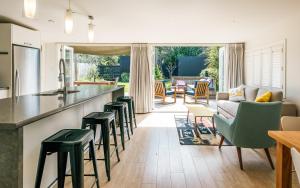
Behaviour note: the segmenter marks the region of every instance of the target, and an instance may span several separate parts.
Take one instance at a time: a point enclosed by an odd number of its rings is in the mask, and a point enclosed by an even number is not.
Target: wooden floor
[[[104,162],[98,161],[98,170],[100,171],[101,185],[102,188],[184,188],[202,188],[227,187],[246,188],[251,187],[260,188],[275,187],[275,172],[270,167],[263,150],[242,149],[244,165],[244,171],[240,171],[235,147],[229,146],[223,147],[221,151],[216,147],[212,146],[182,146],[179,144],[174,119],[174,114],[170,113],[153,113],[146,115],[139,115],[138,120],[139,124],[137,129],[135,129],[132,139],[126,143],[126,150],[121,152],[121,162],[117,163],[115,158],[112,158],[112,165],[111,181],[107,182],[106,176],[104,170]],[[91,187],[93,181],[93,177],[85,177],[85,187]],[[85,169],[86,173],[91,172],[91,166],[90,162],[86,162]],[[72,187],[71,180],[68,176],[66,180],[66,187]],[[296,178],[294,178],[294,183],[293,187],[298,187]],[[274,154],[274,149],[270,149],[275,163]],[[101,156],[101,151],[97,153]]]

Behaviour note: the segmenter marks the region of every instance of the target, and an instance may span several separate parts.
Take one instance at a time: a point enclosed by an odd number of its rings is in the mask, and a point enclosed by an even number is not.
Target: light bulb
[[[65,33],[67,34],[71,34],[73,29],[73,18],[72,11],[71,9],[67,9],[66,11],[65,18]]]
[[[89,25],[88,23],[88,36],[89,42],[93,42],[94,38],[94,26],[91,22]]]
[[[24,13],[25,17],[33,19],[35,17],[36,11],[36,0],[24,0]]]

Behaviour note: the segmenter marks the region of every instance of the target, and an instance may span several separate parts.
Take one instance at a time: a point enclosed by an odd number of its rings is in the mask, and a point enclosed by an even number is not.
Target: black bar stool
[[[127,104],[129,113],[129,117],[130,121],[129,120],[131,132],[133,135],[133,123],[135,124],[135,128],[137,128],[135,114],[135,110],[133,97],[129,96],[121,96],[117,98],[117,101],[122,102],[126,102]]]
[[[120,131],[122,146],[123,150],[125,150],[125,143],[124,128],[128,129],[127,130],[128,139],[130,140],[130,136],[128,123],[127,108],[127,104],[123,102],[111,102],[104,105],[104,111],[114,112],[117,114],[119,122],[118,120],[118,122],[120,127]],[[125,119],[126,125],[125,127],[124,123],[124,119]]]
[[[112,112],[93,112],[83,117],[82,122],[82,129],[86,129],[88,127],[94,131],[94,139],[96,134],[97,125],[101,125],[101,127],[99,145],[100,146],[103,140],[104,159],[96,159],[99,160],[104,160],[105,162],[106,172],[108,180],[109,182],[111,178],[110,175],[110,158],[112,154],[112,153],[116,152],[118,162],[120,161],[118,149],[117,138],[116,134],[115,119],[115,114]],[[110,152],[110,128],[112,128],[112,133],[114,140],[114,144],[113,144],[115,147],[114,151]]]
[[[99,184],[100,181],[98,175],[95,153],[94,147],[93,132],[92,130],[70,129],[65,129],[58,132],[52,136],[48,138],[42,142],[41,147],[36,177],[35,188],[40,188],[43,173],[46,157],[47,155],[51,155],[53,153],[57,153],[58,179],[58,188],[63,188],[66,174],[66,169],[68,153],[70,153],[71,174],[72,178],[72,182],[73,188],[84,188],[84,176],[95,176],[95,182],[98,188],[100,187]],[[94,174],[84,174],[84,147],[89,143],[89,148],[91,155],[92,163],[93,161]]]

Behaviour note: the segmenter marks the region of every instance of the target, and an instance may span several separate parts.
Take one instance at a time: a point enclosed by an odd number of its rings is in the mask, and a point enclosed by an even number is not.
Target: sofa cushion
[[[279,90],[270,90],[262,88],[261,87],[258,91],[257,96],[260,96],[264,94],[265,92],[270,91],[272,94],[271,100],[269,101],[273,102],[278,101],[282,101],[283,99],[283,92]]]
[[[245,86],[244,90],[245,94],[245,97],[246,101],[255,101],[256,98],[258,93],[259,88],[249,86]]]
[[[266,92],[260,96],[261,95],[257,95],[257,97],[255,101],[256,102],[270,102],[272,95],[273,94],[269,91],[267,92]]]
[[[283,101],[283,92],[281,91],[271,91],[272,93],[271,101],[273,102],[278,101]]]
[[[229,89],[229,100],[234,102],[238,102],[243,101],[245,100],[244,89],[244,87],[243,86],[239,86],[241,87],[233,88]]]
[[[239,102],[235,102],[226,100],[221,100],[217,101],[217,106],[228,113],[232,116],[235,117],[237,113],[238,108],[240,103]]]

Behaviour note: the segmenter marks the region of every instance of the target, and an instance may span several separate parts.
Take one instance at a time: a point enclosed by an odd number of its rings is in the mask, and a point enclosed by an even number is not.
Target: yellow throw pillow
[[[255,102],[270,102],[272,95],[273,94],[269,91],[267,92],[266,92],[262,95],[256,98]]]

